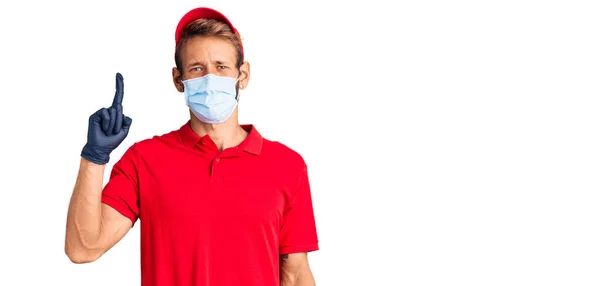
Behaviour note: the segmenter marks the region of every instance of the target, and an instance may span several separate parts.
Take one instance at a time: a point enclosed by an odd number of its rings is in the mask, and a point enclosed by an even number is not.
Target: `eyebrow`
[[[217,65],[221,65],[223,64],[228,65],[232,64],[230,62],[226,61],[216,61],[213,63],[216,63]]]
[[[217,65],[231,65],[231,63],[227,61],[218,60],[213,62],[213,63]],[[196,66],[199,66],[204,65],[203,63],[199,62],[194,62],[192,63],[187,65],[188,68]]]
[[[187,65],[187,68],[191,68],[190,67],[203,65],[202,63],[198,62],[194,62],[192,63]]]

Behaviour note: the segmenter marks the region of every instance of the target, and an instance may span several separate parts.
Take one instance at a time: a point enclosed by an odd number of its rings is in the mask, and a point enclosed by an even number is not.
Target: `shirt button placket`
[[[218,157],[213,160],[211,168],[211,173],[210,180],[212,184],[215,189],[219,189],[221,182],[221,177],[223,177],[219,174],[220,172],[220,166],[221,158]]]
[[[223,174],[224,170],[225,170],[223,165],[222,167],[223,161],[222,163],[223,159],[218,157],[213,160],[213,164],[210,181],[211,181],[212,189],[215,190],[219,190],[224,187],[223,186],[223,181],[224,177]]]

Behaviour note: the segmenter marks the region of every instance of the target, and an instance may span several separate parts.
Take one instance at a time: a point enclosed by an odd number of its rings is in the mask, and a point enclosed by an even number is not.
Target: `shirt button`
[[[218,162],[220,161],[220,158],[216,158],[215,161]]]

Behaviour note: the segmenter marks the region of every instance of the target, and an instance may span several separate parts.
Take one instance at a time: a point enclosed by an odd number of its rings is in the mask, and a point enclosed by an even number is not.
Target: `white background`
[[[600,10],[595,1],[388,1],[362,1],[353,5],[344,1],[220,1],[131,1],[3,1],[0,5],[1,132],[0,285],[139,285],[139,225],[98,261],[83,265],[71,264],[63,251],[66,212],[78,169],[80,151],[86,140],[88,115],[112,102],[115,72],[122,72],[125,82],[124,112],[134,120],[129,136],[114,153],[106,173],[132,143],[179,128],[189,117],[184,101],[171,82],[175,25],[185,12],[203,4],[225,13],[242,34],[252,74],[248,88],[241,93],[240,123],[253,123],[265,137],[282,142],[302,154],[309,166],[321,250],[308,255],[318,285],[600,285],[600,151],[600,96]]]

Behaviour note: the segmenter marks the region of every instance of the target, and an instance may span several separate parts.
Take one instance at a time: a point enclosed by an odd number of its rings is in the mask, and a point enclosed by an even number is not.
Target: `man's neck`
[[[220,151],[222,151],[228,148],[238,146],[247,137],[248,133],[240,126],[235,118],[231,118],[220,124],[208,124],[200,121],[195,118],[192,118],[191,125],[192,130],[200,137],[207,135],[209,135]]]

